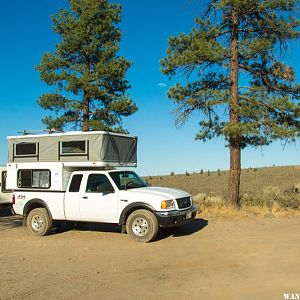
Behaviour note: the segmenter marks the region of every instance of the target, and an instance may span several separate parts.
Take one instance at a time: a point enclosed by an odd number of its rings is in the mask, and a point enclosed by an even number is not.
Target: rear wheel
[[[31,211],[28,215],[27,220],[27,226],[28,228],[31,232],[32,233],[37,236],[43,236],[49,234],[52,228],[52,224],[53,224],[52,220],[49,215],[46,209],[44,208],[36,208]]]
[[[127,232],[133,240],[140,242],[149,242],[155,239],[157,235],[158,231],[158,223],[157,219],[153,213],[149,211],[144,209],[140,209],[135,211],[131,213],[127,219],[126,224],[126,230]]]

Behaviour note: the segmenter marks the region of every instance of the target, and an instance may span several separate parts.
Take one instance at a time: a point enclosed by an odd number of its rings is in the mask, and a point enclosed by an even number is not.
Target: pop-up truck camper
[[[123,134],[99,131],[89,132],[74,132],[16,136],[8,137],[8,155],[6,188],[13,190],[13,208],[15,213],[23,216],[28,228],[34,235],[41,236],[50,233],[53,226],[62,221],[75,221],[116,223],[136,241],[147,242],[155,239],[160,227],[177,227],[193,220],[196,214],[196,208],[193,204],[191,195],[187,192],[175,189],[156,187],[151,187],[140,177],[134,172],[125,168],[137,166],[137,137]]]

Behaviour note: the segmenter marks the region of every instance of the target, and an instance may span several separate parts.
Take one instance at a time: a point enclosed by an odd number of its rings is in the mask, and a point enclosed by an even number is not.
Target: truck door
[[[80,212],[80,208],[79,210],[80,204],[80,189],[83,177],[83,174],[74,174],[71,179],[71,181],[67,191],[65,195],[64,208],[65,212],[65,216],[67,220],[79,220]]]
[[[80,194],[80,217],[82,220],[103,222],[114,223],[118,222],[117,215],[118,217],[118,193],[114,189],[108,177],[104,174],[94,173],[90,173],[86,179],[85,189],[81,189]]]

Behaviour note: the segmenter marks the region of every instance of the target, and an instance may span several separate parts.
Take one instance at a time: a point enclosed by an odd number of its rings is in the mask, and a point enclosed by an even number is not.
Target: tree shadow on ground
[[[22,217],[14,215],[13,214],[11,205],[1,205],[0,208],[0,231],[2,231],[14,228],[21,226],[23,225]]]

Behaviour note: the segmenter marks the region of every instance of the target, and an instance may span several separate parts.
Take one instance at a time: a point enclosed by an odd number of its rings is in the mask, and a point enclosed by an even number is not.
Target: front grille
[[[178,206],[179,209],[187,208],[191,206],[191,201],[190,197],[186,197],[182,198],[176,199]]]

